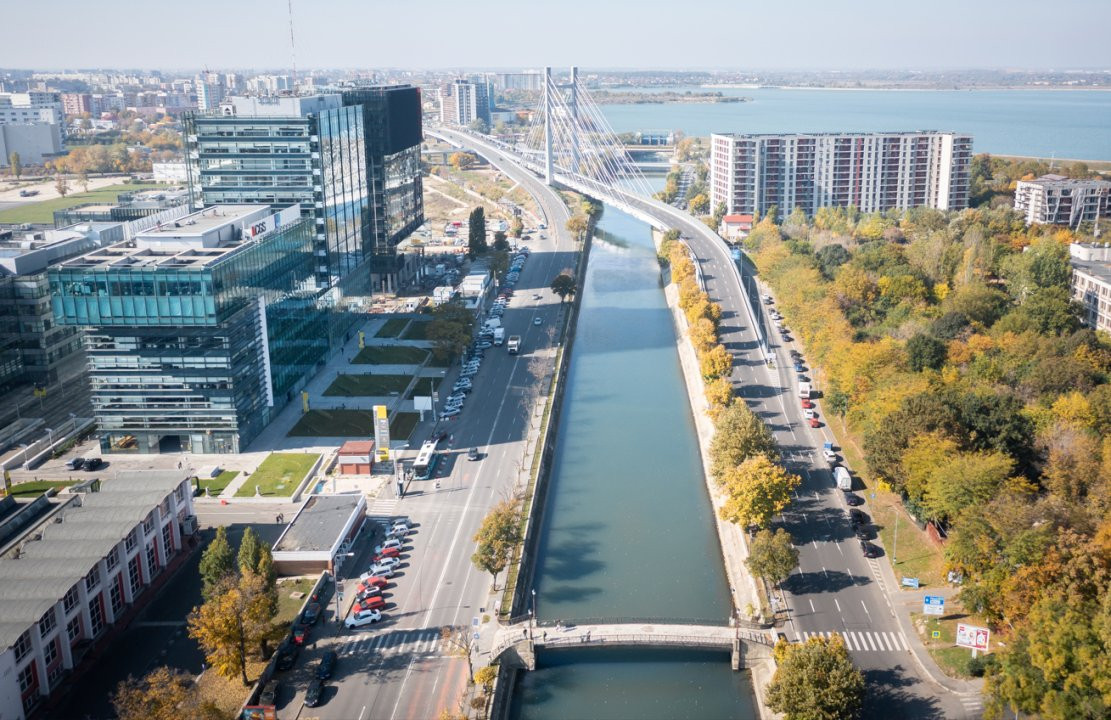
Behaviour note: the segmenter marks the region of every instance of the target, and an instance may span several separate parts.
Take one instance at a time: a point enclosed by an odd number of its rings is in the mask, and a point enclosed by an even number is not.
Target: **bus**
[[[422,446],[413,465],[414,480],[426,480],[434,476],[439,458],[436,441],[427,441]]]

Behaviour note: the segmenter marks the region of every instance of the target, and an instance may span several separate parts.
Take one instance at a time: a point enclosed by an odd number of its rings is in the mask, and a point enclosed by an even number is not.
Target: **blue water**
[[[1111,161],[1111,92],[1098,91],[1004,90],[948,91],[750,89],[721,89],[722,94],[754,98],[751,103],[697,103],[600,106],[616,132],[661,129],[682,131],[689,135],[706,136],[712,133],[892,131],[930,129],[972,133],[975,152]]]

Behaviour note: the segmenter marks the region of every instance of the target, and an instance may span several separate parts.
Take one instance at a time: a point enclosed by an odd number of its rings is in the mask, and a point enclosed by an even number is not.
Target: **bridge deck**
[[[776,640],[774,632],[716,625],[671,624],[635,622],[630,623],[580,624],[565,626],[540,625],[534,628],[528,621],[501,627],[495,639],[491,655],[496,656],[512,645],[528,641],[531,634],[532,644],[538,648],[580,647],[585,646],[624,646],[635,645],[655,647],[674,646],[731,650],[735,640],[771,646]]]

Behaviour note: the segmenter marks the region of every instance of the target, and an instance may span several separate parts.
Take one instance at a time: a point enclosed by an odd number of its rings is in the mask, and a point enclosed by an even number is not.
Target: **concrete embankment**
[[[678,287],[670,282],[666,268],[663,275],[665,296],[676,328],[676,345],[701,450],[704,482],[711,500],[723,561],[730,584],[734,609],[742,612],[749,607],[759,610],[761,606],[760,596],[755,580],[744,564],[748,554],[744,532],[739,526],[722,520],[718,511],[725,502],[725,496],[715,484],[710,474],[710,445],[714,432],[714,425],[709,415],[703,380],[697,355],[689,339],[688,324],[678,302]],[[770,720],[778,716],[765,706],[764,690],[774,671],[774,661],[753,661],[749,666],[759,713],[764,720]],[[653,239],[658,251],[662,240],[662,233],[653,229]]]

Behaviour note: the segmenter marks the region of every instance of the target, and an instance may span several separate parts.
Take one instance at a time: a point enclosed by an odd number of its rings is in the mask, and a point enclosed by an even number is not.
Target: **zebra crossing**
[[[363,653],[398,655],[399,654],[426,655],[444,654],[443,641],[440,628],[422,628],[409,630],[396,630],[353,637],[342,644],[339,651],[341,655],[348,656]]]
[[[983,702],[981,696],[960,696],[959,700],[966,713],[966,717],[977,718],[981,716],[983,711]]]
[[[859,652],[875,651],[880,652],[909,651],[909,646],[903,633],[899,632],[864,631],[847,631],[839,633],[850,651]],[[803,642],[812,637],[828,638],[834,633],[828,632],[801,632]]]
[[[390,516],[394,515],[400,499],[396,497],[377,497],[369,504],[368,511],[368,515],[373,516]]]

